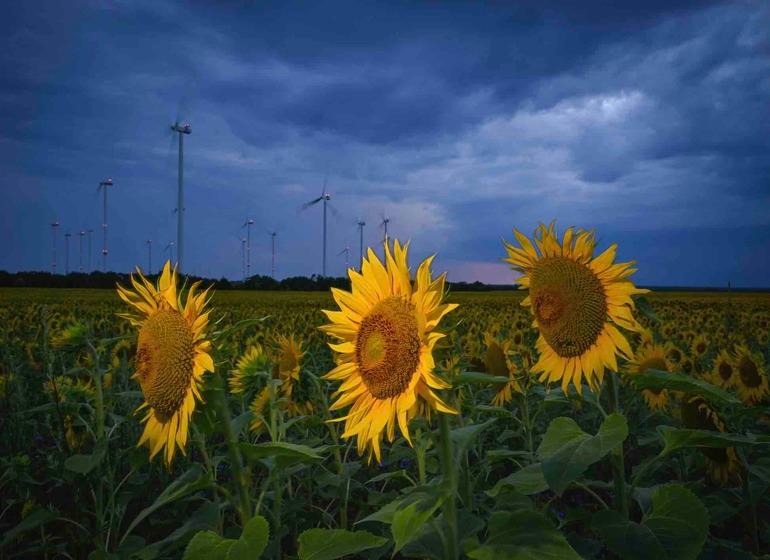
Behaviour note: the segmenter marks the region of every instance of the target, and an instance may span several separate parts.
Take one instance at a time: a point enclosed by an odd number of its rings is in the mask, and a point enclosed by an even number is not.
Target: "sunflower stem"
[[[226,441],[228,454],[239,499],[239,503],[237,510],[243,526],[251,519],[251,507],[247,489],[244,482],[245,481],[242,456],[237,446],[237,439],[232,426],[232,419],[226,396],[222,377],[214,374],[211,379],[214,379],[216,399],[223,428],[223,434]]]
[[[447,560],[457,560],[458,556],[458,540],[456,496],[457,492],[457,479],[453,456],[448,414],[439,412],[440,447],[441,459],[444,481],[447,486],[447,495],[443,509],[444,518],[449,530],[446,554]]]
[[[611,458],[613,470],[613,477],[615,493],[615,506],[618,512],[626,518],[628,517],[628,505],[626,487],[623,445],[622,442],[617,448],[612,451]],[[608,372],[607,379],[607,388],[610,413],[619,413],[619,408],[618,388],[615,372]]]

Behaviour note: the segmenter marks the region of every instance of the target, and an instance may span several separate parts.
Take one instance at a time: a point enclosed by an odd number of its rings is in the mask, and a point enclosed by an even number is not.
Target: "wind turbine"
[[[94,231],[91,229],[87,229],[86,232],[87,236],[88,254],[87,264],[89,272],[89,274],[92,270],[92,240],[91,235]]]
[[[242,261],[242,275],[244,282],[246,279],[246,250],[247,238],[240,238],[241,245]]]
[[[305,210],[323,200],[323,239],[322,276],[326,277],[326,264],[327,260],[326,256],[327,252],[327,205],[331,198],[331,194],[326,192],[327,182],[325,177],[322,194],[318,197],[302,205],[301,210]]]
[[[181,274],[183,259],[183,217],[184,209],[183,186],[183,141],[184,135],[188,135],[192,133],[191,124],[187,123],[180,124],[178,117],[175,123],[171,126],[171,130],[179,135],[178,138],[178,192],[177,215],[178,220],[177,227],[177,268]]]
[[[360,268],[362,268],[363,260],[363,229],[366,224],[364,220],[357,220],[357,226],[359,230],[360,246],[359,256],[359,260]]]
[[[69,240],[71,236],[71,232],[67,232],[66,234],[65,232],[65,275],[68,275],[69,271]]]
[[[103,247],[102,251],[103,261],[103,271],[106,272],[108,251],[107,230],[107,188],[114,185],[112,178],[109,178],[100,182],[97,192],[102,189],[104,196],[103,221],[102,225],[103,233]]]
[[[276,241],[277,231],[273,231],[268,233],[271,237],[272,256],[271,265],[271,276],[274,280],[275,278],[276,254]]]
[[[147,274],[150,275],[152,274],[152,239],[147,239],[146,242],[148,249],[148,267]]]
[[[87,233],[83,230],[82,229],[79,233],[79,270],[82,274],[83,270],[83,239],[86,234]]]
[[[383,213],[382,218],[382,220],[380,226],[384,231],[384,233],[383,242],[387,242],[388,236],[388,225],[390,221],[390,218],[386,217]]]
[[[173,264],[174,260],[174,249],[175,243],[172,241],[167,244],[167,245],[164,249],[164,255],[166,251],[170,252],[170,259]]]
[[[349,267],[349,259],[350,247],[346,246],[343,250],[338,253],[337,256],[342,255],[344,252],[345,256],[345,272],[346,274]]]
[[[250,228],[256,222],[252,219],[247,217],[242,227],[243,228],[244,226],[247,230],[246,255],[247,254],[246,260],[247,278],[251,276],[250,272],[251,268],[250,253],[251,248],[250,245]]]
[[[52,233],[52,260],[51,264],[52,274],[56,274],[57,260],[57,232],[60,225],[58,219],[51,223]]]

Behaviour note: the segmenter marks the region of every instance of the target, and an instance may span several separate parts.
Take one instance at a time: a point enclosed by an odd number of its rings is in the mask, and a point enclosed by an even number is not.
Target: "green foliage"
[[[196,534],[189,542],[184,553],[183,560],[255,560],[261,557],[267,545],[269,536],[269,526],[264,517],[258,515],[247,522],[239,539],[230,539],[222,537],[212,531],[202,531]]]
[[[350,531],[338,529],[310,529],[302,533],[299,537],[299,560],[333,560],[382,546],[387,543],[388,539],[380,537],[366,531]]]

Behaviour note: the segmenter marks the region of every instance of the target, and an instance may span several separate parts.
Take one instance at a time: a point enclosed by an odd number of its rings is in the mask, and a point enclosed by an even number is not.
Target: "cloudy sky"
[[[539,221],[596,228],[602,246],[617,241],[621,259],[638,261],[637,282],[648,285],[770,286],[770,4],[763,2],[698,3],[665,1],[472,3],[454,2],[165,2],[96,0],[88,2],[19,2],[5,8],[0,34],[0,222],[3,236],[0,270],[48,269],[51,259],[51,221],[60,220],[59,267],[63,269],[64,232],[71,231],[70,268],[78,268],[78,230],[93,228],[93,266],[101,246],[99,181],[111,175],[116,185],[109,193],[110,268],[124,271],[147,261],[145,239],[152,238],[156,265],[166,245],[176,237],[177,150],[169,126],[178,116],[193,125],[185,144],[186,270],[200,275],[240,277],[243,220],[252,217],[252,273],[269,273],[270,230],[278,230],[278,276],[318,273],[321,267],[321,206],[298,213],[301,203],[319,196],[326,176],[336,214],[329,213],[329,274],[342,274],[346,244],[354,261],[358,253],[357,217],[366,220],[365,243],[376,244],[383,234],[377,224],[388,215],[391,235],[412,240],[414,259],[438,252],[437,268],[449,271],[450,279],[509,283],[513,276],[502,263],[501,237],[511,238],[511,227],[531,232]]]

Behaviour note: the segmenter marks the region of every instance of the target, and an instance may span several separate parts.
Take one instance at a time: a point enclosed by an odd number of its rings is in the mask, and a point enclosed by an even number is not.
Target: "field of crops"
[[[332,404],[364,387],[360,379],[344,380],[346,354],[362,362],[383,352],[401,364],[413,358],[372,337],[366,349],[329,348],[343,330],[318,329],[330,321],[320,310],[340,310],[331,294],[278,292],[219,292],[179,311],[207,319],[194,338],[197,389],[180,398],[195,405],[190,417],[159,413],[178,395],[151,387],[140,326],[121,316],[132,311],[115,291],[6,289],[0,292],[0,498],[0,558],[313,558],[430,558],[523,559],[626,558],[639,559],[750,558],[770,554],[770,451],[767,367],[770,349],[770,294],[650,293],[636,300],[634,315],[644,329],[625,333],[632,359],[607,357],[604,376],[572,375],[572,386],[563,385],[564,372],[550,383],[531,372],[541,355],[531,309],[521,305],[526,292],[448,293],[445,301],[460,304],[441,318],[432,352],[433,371],[417,389],[420,399],[403,415],[399,399],[393,415],[366,424],[360,415],[342,423],[350,403]],[[392,400],[394,381],[377,378],[391,371],[372,369],[366,385],[381,392],[373,407]],[[164,342],[174,328],[167,310],[155,336]]]

